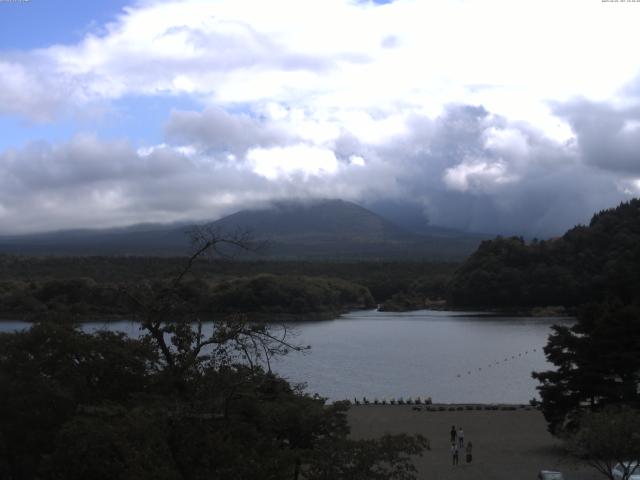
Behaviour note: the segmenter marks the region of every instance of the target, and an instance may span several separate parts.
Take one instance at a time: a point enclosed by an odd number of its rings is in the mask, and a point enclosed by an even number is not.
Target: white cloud
[[[314,175],[324,175],[337,173],[339,166],[333,150],[301,144],[285,147],[261,148],[251,149],[247,154],[247,158],[251,164],[254,172],[270,180],[274,180],[284,177],[290,177],[301,174],[304,178]]]
[[[349,161],[351,165],[355,165],[363,167],[367,164],[366,163],[365,159],[361,156],[357,155],[352,155],[349,157]]]
[[[491,127],[484,132],[485,140],[484,147],[495,151],[499,153],[522,157],[527,155],[529,148],[526,136],[520,130],[513,128],[501,128]]]
[[[508,172],[505,163],[501,161],[490,161],[475,159],[471,159],[446,169],[444,173],[443,179],[446,186],[452,189],[462,191],[474,190],[475,191],[481,191],[490,190],[494,187],[518,181],[518,177]]]
[[[515,120],[525,120],[548,132],[566,136],[568,130],[555,119],[544,102],[579,96],[593,100],[613,99],[640,70],[640,59],[612,50],[640,41],[640,10],[631,5],[613,5],[581,0],[522,2],[503,0],[433,2],[398,0],[383,6],[344,0],[301,2],[297,0],[275,0],[271,2],[184,0],[142,3],[127,9],[101,33],[91,34],[78,44],[56,46],[22,54],[0,55],[0,89],[7,101],[0,102],[0,110],[41,120],[49,118],[62,108],[80,108],[89,102],[119,98],[127,95],[186,94],[221,104],[233,103],[278,104],[293,108],[306,107],[314,116],[311,121],[328,121],[364,137],[377,138],[380,131],[397,129],[403,118],[413,113],[438,114],[447,103],[483,104],[488,110]]]

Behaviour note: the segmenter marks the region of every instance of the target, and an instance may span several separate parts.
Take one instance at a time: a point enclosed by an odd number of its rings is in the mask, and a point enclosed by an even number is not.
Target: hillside
[[[251,231],[257,241],[267,241],[267,248],[261,253],[263,257],[297,259],[418,259],[459,260],[466,257],[476,248],[480,240],[477,236],[456,232],[446,237],[420,235],[402,228],[374,213],[353,203],[340,200],[325,200],[312,202],[293,201],[276,203],[269,208],[241,211],[209,224],[216,229],[229,232],[239,229]],[[125,228],[101,230],[76,230],[17,236],[0,237],[0,253],[14,253],[32,255],[131,255],[162,256],[185,255],[189,249],[189,225],[136,225]]]
[[[378,258],[459,260],[470,254],[480,242],[479,238],[458,232],[458,237],[425,236],[403,229],[392,222],[354,203],[340,200],[325,200],[308,203],[302,202],[283,202],[274,204],[271,209],[245,210],[216,221],[213,225],[227,231],[247,226],[258,238],[268,241],[268,254],[281,258],[303,258],[374,259]]]
[[[487,306],[494,307],[559,305],[574,306],[587,302],[608,299],[617,299],[626,303],[640,300],[640,199],[635,199],[615,207],[595,214],[588,226],[576,226],[559,238],[547,241],[536,241],[526,244],[522,238],[500,238],[489,241],[483,241],[477,251],[467,259],[454,275],[449,287],[449,299],[452,304],[462,306]]]
[[[339,200],[326,200],[310,203],[289,201],[275,203],[271,208],[252,210],[244,210],[226,217],[213,224],[227,230],[232,229],[238,226],[250,226],[252,231],[258,236],[270,240],[281,240],[290,243],[297,242],[315,244],[330,240],[341,240],[367,243],[418,240],[419,236],[401,228],[366,209],[351,202]]]

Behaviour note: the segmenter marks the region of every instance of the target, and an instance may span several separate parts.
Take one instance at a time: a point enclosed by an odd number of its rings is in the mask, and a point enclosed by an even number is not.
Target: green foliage
[[[176,469],[168,443],[169,430],[162,417],[139,408],[128,411],[118,406],[101,407],[81,415],[77,415],[63,425],[56,435],[55,449],[42,469],[48,477],[69,480],[99,480],[128,479],[132,480],[148,478],[168,480],[177,480],[181,478]]]
[[[149,389],[157,357],[146,341],[131,340],[120,334],[105,331],[90,336],[69,325],[48,322],[35,325],[27,332],[0,335],[0,423],[5,446],[5,460],[15,478],[29,478],[36,473],[42,455],[54,449],[56,432],[76,415],[79,407],[96,403],[115,402],[126,404],[136,395],[145,393]]]
[[[266,274],[282,276],[300,276],[337,278],[367,287],[378,303],[384,301],[396,293],[409,291],[416,284],[421,284],[420,290],[424,291],[431,279],[436,279],[435,290],[427,289],[427,296],[436,297],[442,295],[442,280],[447,281],[459,264],[454,263],[415,261],[363,261],[357,262],[304,261],[248,260],[236,261],[228,259],[198,260],[193,265],[191,272],[194,277],[211,283]],[[101,285],[137,284],[152,279],[171,279],[173,274],[184,264],[184,258],[148,257],[20,257],[0,254],[0,296],[3,283],[8,283],[12,291],[20,284],[25,285],[51,280],[63,280],[83,278],[90,279]]]
[[[560,238],[526,244],[522,238],[498,238],[492,241],[484,241],[475,253],[465,261],[455,274],[450,284],[449,299],[454,305],[481,306],[526,306],[555,305],[576,306],[586,302],[615,298],[627,303],[639,299],[640,285],[640,200],[634,199],[615,208],[595,214],[588,227],[580,226],[573,228]]]
[[[580,429],[568,439],[568,445],[571,451],[607,478],[614,480],[612,469],[617,463],[627,466],[640,465],[640,409],[626,406],[607,407],[600,411],[587,413],[580,419]],[[628,467],[624,478],[628,478],[633,473]]]
[[[533,373],[533,377],[542,382],[538,389],[542,399],[542,410],[553,434],[577,429],[582,410],[586,408],[596,410],[611,404],[625,404],[640,407],[640,307],[634,306],[615,306],[604,304],[588,305],[582,309],[574,327],[555,326],[544,350],[548,360],[555,366],[555,370]]]
[[[58,479],[268,479],[293,478],[295,471],[308,478],[307,472],[324,472],[319,454],[331,446],[339,472],[352,472],[356,466],[365,472],[386,469],[411,472],[408,456],[422,452],[424,439],[409,437],[391,437],[361,443],[347,440],[346,404],[325,405],[323,398],[310,396],[278,377],[257,367],[255,353],[253,362],[234,363],[232,352],[243,345],[243,335],[259,343],[269,332],[233,322],[221,326],[208,352],[197,350],[204,342],[196,329],[168,327],[160,333],[171,338],[168,358],[152,334],[138,341],[109,332],[83,333],[73,326],[48,321],[23,332],[0,336],[0,474],[10,480],[43,478]],[[331,478],[366,478],[337,475]],[[415,478],[408,474],[389,478]],[[344,443],[346,451],[335,450]],[[262,347],[275,351],[266,342]],[[376,455],[363,454],[371,449]]]
[[[409,480],[415,478],[416,469],[411,460],[411,455],[421,455],[422,451],[429,446],[427,440],[422,436],[413,437],[406,435],[386,435],[378,440],[363,440],[357,441],[345,439],[321,442],[312,454],[315,461],[305,473],[305,480],[329,480],[338,479],[361,480]]]
[[[264,274],[248,278],[233,280],[220,283],[214,287],[210,302],[210,308],[214,311],[255,311],[278,313],[306,313],[328,311],[338,312],[344,309],[363,308],[372,307],[375,303],[367,288],[338,279],[305,277],[306,276],[279,276]]]
[[[181,296],[191,309],[195,308],[203,314],[239,311],[263,313],[286,313],[297,314],[327,312],[334,313],[357,308],[371,308],[375,303],[367,288],[344,280],[321,277],[264,274],[249,277],[211,282],[196,278],[186,281],[179,286]],[[11,315],[17,314],[21,315],[28,314],[36,318],[53,312],[81,319],[91,317],[132,315],[135,310],[127,296],[122,295],[123,290],[134,292],[150,288],[158,288],[169,285],[168,281],[141,281],[134,285],[120,284],[100,285],[91,279],[81,278],[55,279],[31,283],[10,281],[0,283],[0,312]]]

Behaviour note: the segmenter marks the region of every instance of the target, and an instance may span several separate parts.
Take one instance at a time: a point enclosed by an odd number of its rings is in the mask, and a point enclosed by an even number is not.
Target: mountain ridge
[[[354,256],[358,258],[426,258],[450,260],[463,258],[474,250],[479,242],[479,238],[462,233],[446,237],[426,236],[410,231],[379,215],[352,202],[336,199],[326,199],[314,201],[291,201],[275,202],[267,208],[242,210],[212,222],[205,222],[200,224],[228,233],[239,228],[250,231],[257,240],[266,240],[270,246],[268,255],[280,258],[341,258]],[[8,253],[70,255],[135,255],[164,256],[186,254],[189,246],[188,230],[194,225],[184,224],[138,224],[110,229],[79,229],[0,237],[0,252]]]

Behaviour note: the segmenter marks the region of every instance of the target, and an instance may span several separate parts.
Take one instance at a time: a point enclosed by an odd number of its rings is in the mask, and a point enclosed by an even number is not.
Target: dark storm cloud
[[[629,198],[618,187],[621,176],[613,172],[602,172],[583,162],[573,143],[562,144],[551,140],[535,129],[525,124],[508,122],[505,118],[493,115],[482,107],[453,105],[435,119],[417,116],[409,120],[407,133],[373,150],[347,134],[336,142],[336,151],[345,157],[355,154],[368,158],[386,159],[393,162],[393,171],[385,170],[386,162],[374,162],[368,172],[369,179],[387,175],[389,187],[387,198],[396,202],[403,199],[412,204],[421,203],[426,217],[433,224],[483,232],[537,236],[557,235],[579,222],[587,222],[593,212]],[[364,201],[370,202],[379,201],[386,194],[378,190],[368,194]]]
[[[584,100],[554,106],[555,113],[568,121],[577,137],[578,145],[585,162],[603,169],[636,175],[640,175],[640,107],[617,108],[604,103],[596,103]]]

